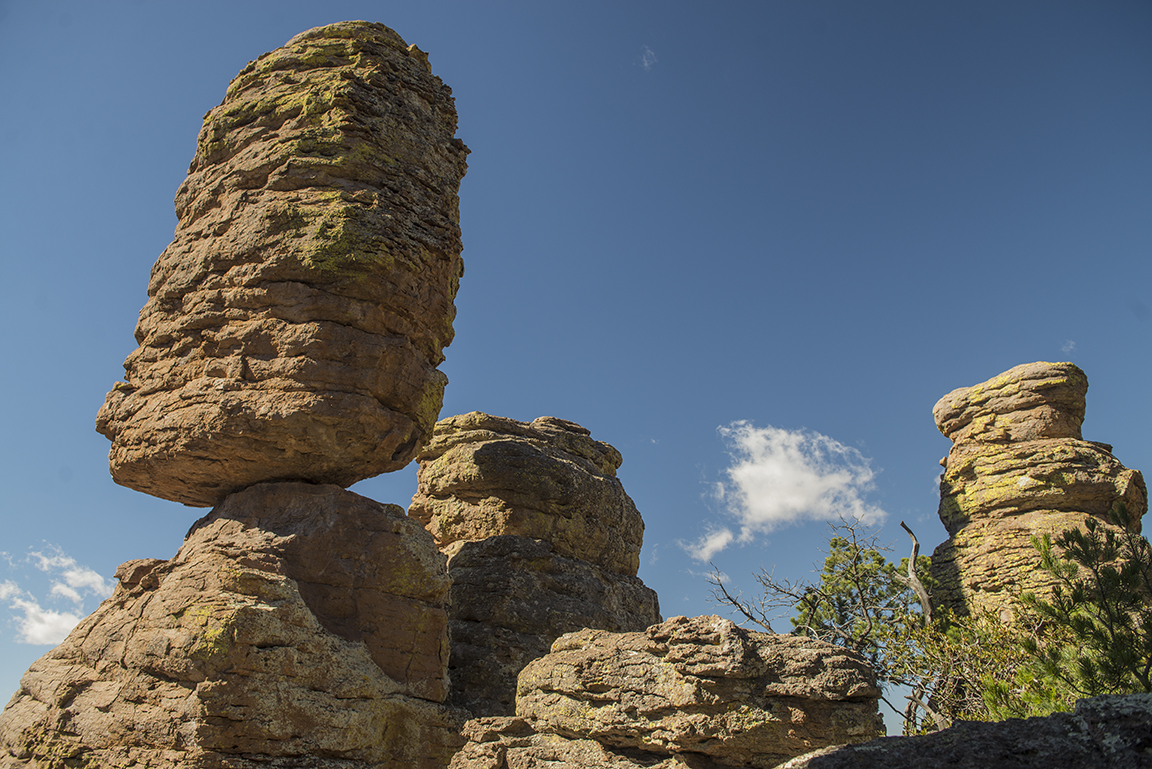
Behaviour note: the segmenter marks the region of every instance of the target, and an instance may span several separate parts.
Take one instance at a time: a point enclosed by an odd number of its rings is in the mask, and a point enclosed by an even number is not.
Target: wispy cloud
[[[79,604],[83,601],[82,591],[102,599],[111,595],[114,585],[91,568],[79,565],[74,558],[66,555],[56,547],[51,547],[51,552],[47,555],[38,551],[30,551],[29,556],[39,570],[50,574],[55,573],[64,581],[57,580],[52,583],[51,594],[67,598]]]
[[[44,607],[36,597],[13,580],[0,580],[0,601],[6,602],[13,613],[12,620],[16,628],[16,640],[21,643],[54,645],[60,643],[82,618],[83,604],[86,597],[102,599],[111,595],[114,585],[91,568],[78,564],[75,559],[65,554],[57,547],[49,545],[41,550],[29,550],[23,562],[52,577],[48,597],[54,599],[67,599],[75,604],[75,610],[61,611]],[[7,560],[10,569],[17,564],[10,556]]]
[[[1074,351],[1076,347],[1076,342],[1072,340],[1068,340],[1064,342],[1061,348],[1061,351],[1066,354]]]
[[[719,528],[712,530],[693,542],[681,542],[681,546],[686,550],[693,559],[703,562],[708,562],[719,552],[726,548],[733,540],[735,536],[729,528]]]
[[[646,45],[643,48],[640,58],[641,67],[646,71],[650,71],[658,61],[658,59],[654,51]]]
[[[684,544],[685,550],[696,560],[707,561],[734,542],[747,542],[782,525],[811,521],[857,520],[867,524],[878,524],[886,515],[881,508],[866,501],[865,496],[873,487],[874,474],[869,461],[856,450],[829,437],[809,430],[788,430],[771,426],[759,428],[740,420],[718,430],[729,446],[733,462],[725,472],[727,480],[716,484],[716,494],[736,520],[738,533],[727,527],[713,528],[695,542]]]

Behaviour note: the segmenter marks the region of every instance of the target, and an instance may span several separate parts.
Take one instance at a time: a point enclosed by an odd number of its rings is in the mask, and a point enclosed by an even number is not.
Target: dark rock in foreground
[[[961,722],[948,729],[921,736],[884,738],[862,744],[829,748],[797,758],[779,769],[937,769],[944,766],[953,769],[1145,769],[1152,766],[1152,694],[1102,696],[1079,701],[1073,713],[1057,713],[1043,718],[1015,719],[995,723]]]

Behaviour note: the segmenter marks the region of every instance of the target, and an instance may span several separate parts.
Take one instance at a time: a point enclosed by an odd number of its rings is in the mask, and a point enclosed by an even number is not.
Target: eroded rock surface
[[[418,487],[408,514],[425,525],[449,558],[449,572],[453,582],[450,609],[452,704],[468,709],[475,716],[510,716],[514,713],[516,676],[528,662],[546,653],[554,640],[563,634],[588,627],[617,631],[638,631],[660,621],[657,595],[636,578],[644,528],[642,518],[615,474],[623,458],[611,445],[592,439],[588,430],[572,422],[545,416],[530,423],[474,412],[438,421],[433,439],[419,456]]]
[[[232,496],[195,526],[173,560],[138,559],[121,565],[117,590],[60,645],[32,665],[0,720],[0,766],[226,767],[244,769],[268,766],[351,767],[443,767],[458,744],[459,714],[441,704],[446,692],[448,583],[444,559],[429,536],[395,506],[382,505],[334,486],[262,484]]]
[[[508,534],[549,541],[556,554],[589,562],[604,569],[632,577],[637,573],[644,526],[640,515],[615,474],[622,460],[618,451],[608,444],[592,439],[588,430],[572,422],[544,416],[529,423],[477,412],[442,419],[436,425],[434,438],[419,455],[418,489],[408,513],[429,528],[442,549],[457,541],[473,541]]]
[[[660,621],[657,594],[635,577],[616,574],[580,560],[557,555],[546,541],[504,534],[476,542],[458,542],[449,548],[449,572],[452,578],[450,620],[451,655],[450,659],[451,703],[478,715],[514,714],[517,674],[532,660],[547,654],[554,639],[583,628],[600,628],[611,631],[638,631]]]
[[[947,729],[923,736],[883,738],[872,742],[829,748],[790,761],[780,769],[935,769],[942,767],[963,769],[1145,769],[1152,766],[1152,694],[1102,696],[1079,701],[1073,713],[1056,713],[1051,716],[995,722],[959,722]]]
[[[452,769],[496,769],[509,766],[666,767],[771,767],[822,746],[868,741],[883,734],[875,676],[862,658],[818,640],[745,631],[717,616],[691,618],[674,617],[639,634],[584,630],[558,638],[550,654],[529,664],[519,676],[516,717],[478,719],[466,725],[467,746],[453,759]]]
[[[266,480],[303,480],[344,486],[407,465],[431,435],[447,380],[437,368],[453,335],[454,298],[462,270],[457,192],[468,150],[455,138],[456,116],[450,89],[431,73],[427,56],[380,23],[344,22],[307,31],[248,65],[231,83],[223,102],[207,114],[187,178],[176,194],[176,236],[155,264],[135,334],[139,347],[125,362],[125,381],[114,386],[97,418],[97,429],[111,440],[110,469],[118,484],[193,506],[213,506],[230,493]]]
[[[1005,611],[1013,593],[1050,590],[1051,579],[1038,569],[1039,559],[1030,537],[1049,534],[1054,538],[1067,529],[1082,527],[1089,515],[1109,524],[1112,512],[1124,506],[1130,527],[1139,532],[1148,503],[1143,475],[1120,464],[1107,444],[1082,440],[1080,426],[1084,418],[1087,377],[1071,363],[1036,363],[1019,366],[980,385],[958,389],[943,398],[933,409],[939,429],[955,442],[944,464],[939,515],[950,536],[933,554],[934,601],[961,613],[973,610]]]

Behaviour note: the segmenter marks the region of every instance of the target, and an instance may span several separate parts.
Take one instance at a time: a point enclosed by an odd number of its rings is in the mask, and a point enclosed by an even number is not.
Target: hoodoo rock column
[[[939,514],[950,536],[933,554],[934,602],[960,613],[985,610],[1004,614],[1015,593],[1030,591],[1045,592],[1051,588],[1052,577],[1038,568],[1039,558],[1030,538],[1049,533],[1053,538],[1095,516],[1107,527],[1114,512],[1126,511],[1126,525],[1138,532],[1147,506],[1147,492],[1141,472],[1124,467],[1112,454],[1110,445],[1081,439],[1088,383],[1084,372],[1072,364],[1039,362],[1016,367],[980,384],[955,390],[937,402],[933,412],[939,429],[955,443],[944,463]]]
[[[432,434],[447,379],[437,368],[453,336],[454,298],[463,271],[457,194],[468,150],[455,136],[456,115],[450,89],[430,71],[427,56],[382,24],[346,22],[307,31],[248,65],[230,84],[224,101],[206,115],[189,172],[176,197],[176,235],[153,268],[146,301],[135,332],[139,348],[125,360],[125,380],[113,387],[97,417],[97,429],[112,441],[109,464],[116,483],[191,506],[212,506],[232,492],[266,480],[300,480],[344,486],[407,465]]]

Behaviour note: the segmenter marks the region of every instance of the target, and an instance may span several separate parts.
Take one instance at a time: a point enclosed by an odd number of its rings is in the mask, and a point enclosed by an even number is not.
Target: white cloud
[[[56,645],[63,641],[71,630],[80,622],[81,617],[73,613],[59,612],[42,608],[34,599],[14,598],[10,600],[12,608],[23,612],[23,618],[17,618],[18,640],[25,644]]]
[[[50,555],[37,551],[30,551],[29,558],[35,559],[37,568],[47,573],[58,572],[63,581],[54,581],[51,594],[68,598],[77,603],[83,602],[81,590],[102,599],[112,595],[114,585],[91,568],[77,564],[75,559],[65,554],[54,546]]]
[[[646,71],[649,71],[658,61],[656,54],[646,45],[644,45],[640,60],[642,68]]]
[[[1072,340],[1068,340],[1064,342],[1061,348],[1062,353],[1070,353],[1074,351],[1076,347],[1076,342]]]
[[[83,598],[79,592],[73,588],[60,582],[54,582],[51,588],[50,595],[66,598],[78,604],[83,603]]]
[[[32,644],[59,644],[82,619],[84,598],[91,596],[102,599],[112,594],[114,584],[92,569],[81,565],[57,547],[49,545],[41,551],[30,549],[23,563],[32,565],[52,578],[49,597],[57,599],[64,598],[76,604],[74,611],[59,611],[43,607],[34,595],[12,580],[0,581],[0,601],[6,602],[12,611],[12,621],[17,629],[17,642]],[[9,557],[9,567],[16,566]]]
[[[727,480],[716,485],[717,498],[724,502],[739,524],[739,536],[728,528],[716,529],[685,548],[694,559],[707,560],[735,541],[744,543],[781,525],[810,521],[857,520],[866,524],[878,524],[885,516],[884,511],[863,498],[871,490],[874,474],[867,460],[858,451],[822,434],[806,430],[791,431],[774,427],[757,428],[746,421],[739,421],[718,429],[729,445],[734,462],[725,472]]]
[[[18,585],[10,580],[6,580],[0,583],[0,600],[8,600],[13,597],[23,594]]]
[[[693,559],[703,562],[709,562],[715,554],[727,547],[734,540],[734,535],[729,528],[722,528],[711,531],[692,543],[680,542],[681,545]]]

